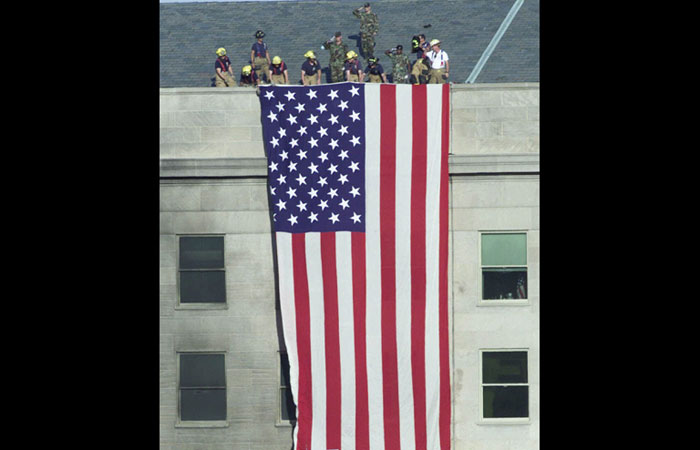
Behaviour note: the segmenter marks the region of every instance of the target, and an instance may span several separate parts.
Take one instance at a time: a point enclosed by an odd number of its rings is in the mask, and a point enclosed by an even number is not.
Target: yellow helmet
[[[225,48],[221,47],[216,50],[216,54],[217,56],[221,56],[226,55],[226,51]]]
[[[308,58],[312,58],[315,59],[315,55],[313,51],[309,50],[304,55],[304,57]]]
[[[251,65],[247,65],[242,67],[242,71],[241,71],[243,75],[250,75],[252,69]]]
[[[280,57],[278,56],[274,56],[272,59],[272,64],[276,65],[281,64],[282,61]]]
[[[353,50],[350,50],[346,55],[346,59],[351,59],[358,56],[357,55]]]

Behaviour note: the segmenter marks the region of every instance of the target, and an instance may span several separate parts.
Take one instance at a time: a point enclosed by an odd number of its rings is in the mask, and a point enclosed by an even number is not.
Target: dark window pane
[[[513,352],[483,352],[483,384],[506,383],[527,383],[527,352],[521,351]]]
[[[223,354],[180,354],[180,387],[223,387],[226,385],[225,380],[225,367]]]
[[[288,355],[280,352],[280,358],[281,362],[280,366],[281,372],[280,374],[281,386],[285,387],[289,387],[290,385],[289,379],[290,375],[289,362]]]
[[[180,237],[180,269],[201,269],[218,268],[220,269],[224,267],[224,238],[221,236],[209,236],[205,237]]]
[[[226,299],[225,288],[225,271],[182,271],[180,274],[180,303],[225,303]]]
[[[527,299],[527,270],[520,268],[483,269],[483,286],[482,299],[486,300],[495,299]]]
[[[501,418],[528,417],[529,410],[528,407],[528,386],[484,386],[483,396],[484,408],[484,418]]]
[[[292,398],[291,389],[285,388],[280,389],[281,401],[281,420],[296,420],[296,407],[294,403]]]
[[[182,389],[180,398],[181,402],[181,420],[185,421],[218,420],[226,420],[226,389]]]

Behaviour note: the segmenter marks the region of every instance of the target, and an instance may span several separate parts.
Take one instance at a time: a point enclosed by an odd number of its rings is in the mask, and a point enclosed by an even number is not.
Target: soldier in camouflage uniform
[[[334,39],[326,41],[323,45],[324,48],[330,51],[330,61],[329,65],[331,74],[331,83],[344,82],[344,68],[346,55],[348,51],[347,45],[342,42],[342,36],[340,31],[335,33]]]
[[[392,73],[392,83],[403,84],[409,83],[409,77],[408,75],[411,70],[411,65],[408,56],[404,54],[402,45],[397,45],[395,49],[387,50],[384,53],[389,57],[393,64]]]
[[[365,3],[363,7],[353,10],[353,14],[360,19],[360,29],[362,52],[364,58],[368,58],[373,57],[374,45],[374,39],[379,30],[379,27],[377,15],[371,12],[371,7],[369,3]]]

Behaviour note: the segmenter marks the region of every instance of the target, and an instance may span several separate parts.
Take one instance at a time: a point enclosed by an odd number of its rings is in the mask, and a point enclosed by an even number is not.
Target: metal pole
[[[513,19],[524,2],[524,0],[516,0],[501,25],[481,56],[468,78],[465,81],[465,83],[474,83],[475,80],[509,26]]]

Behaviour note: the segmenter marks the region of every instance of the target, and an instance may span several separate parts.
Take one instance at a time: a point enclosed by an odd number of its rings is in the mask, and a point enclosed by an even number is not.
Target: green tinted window
[[[525,233],[495,233],[493,234],[482,234],[481,250],[482,266],[522,266],[527,265],[527,239]]]

